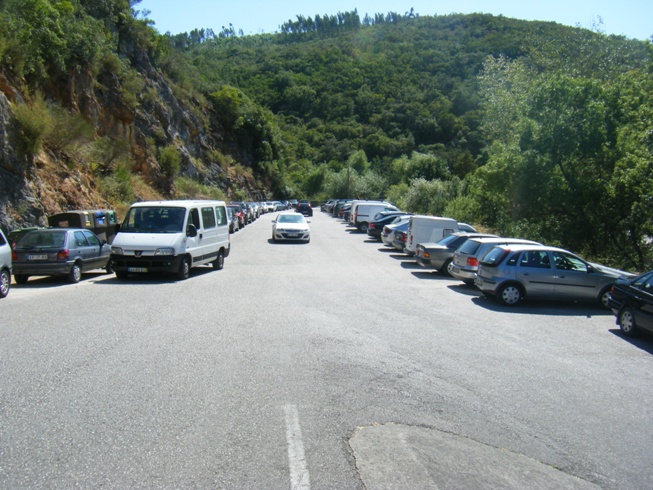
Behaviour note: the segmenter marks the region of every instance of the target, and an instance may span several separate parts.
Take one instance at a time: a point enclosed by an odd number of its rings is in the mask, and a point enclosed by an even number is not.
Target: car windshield
[[[17,249],[50,248],[63,248],[65,243],[66,231],[62,230],[63,231],[33,231],[25,235],[20,241],[17,246]]]
[[[136,207],[130,208],[124,221],[121,226],[120,232],[141,233],[177,233],[182,231],[185,217],[185,209],[179,207],[157,206],[151,206],[149,207]]]
[[[290,214],[286,215],[280,215],[277,220],[278,223],[302,223],[305,221],[303,216],[301,215]]]

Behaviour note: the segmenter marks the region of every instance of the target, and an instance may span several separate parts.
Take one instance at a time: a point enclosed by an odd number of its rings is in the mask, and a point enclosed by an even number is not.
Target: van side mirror
[[[198,235],[198,231],[195,225],[193,224],[189,224],[187,228],[187,236],[193,238],[197,236]]]

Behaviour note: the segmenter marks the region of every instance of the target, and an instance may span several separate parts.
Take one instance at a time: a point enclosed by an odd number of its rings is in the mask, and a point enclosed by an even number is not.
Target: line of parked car
[[[12,274],[17,284],[26,284],[31,276],[63,276],[73,283],[79,282],[83,273],[103,268],[109,274],[114,273],[118,279],[126,279],[130,274],[160,272],[171,273],[182,280],[188,277],[190,269],[197,265],[212,264],[215,269],[221,269],[230,250],[230,235],[267,212],[288,211],[291,216],[281,219],[273,240],[298,239],[309,242],[310,236],[305,217],[314,214],[309,201],[230,202],[181,200],[134,203],[129,209],[123,223],[119,223],[115,212],[110,210],[93,210],[71,211],[50,216],[48,220],[49,228],[33,228],[14,230],[7,237],[0,229],[0,298],[6,297],[10,290]],[[282,220],[295,221],[286,223]]]
[[[401,211],[390,203],[381,201],[359,201],[352,199],[331,199],[322,205],[321,210],[346,221],[357,230],[416,261],[420,266],[478,288],[483,295],[497,300],[505,306],[513,306],[527,298],[532,299],[560,301],[590,301],[612,310],[624,335],[632,335],[639,330],[653,331],[653,271],[638,275],[587,261],[567,250],[520,238],[502,237],[493,234],[477,232],[472,226],[449,218],[417,215]]]

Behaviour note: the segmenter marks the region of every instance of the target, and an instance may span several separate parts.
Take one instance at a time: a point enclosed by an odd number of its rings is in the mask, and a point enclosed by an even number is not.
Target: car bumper
[[[48,263],[17,263],[15,261],[12,265],[13,273],[15,275],[44,276],[57,275],[65,275],[69,273],[74,262]]]
[[[274,239],[277,240],[303,241],[306,241],[310,239],[310,233],[304,232],[274,232]]]
[[[475,280],[476,276],[476,270],[469,270],[463,269],[459,266],[452,264],[450,271],[453,277],[465,280]]]
[[[159,272],[168,273],[174,273],[178,271],[182,260],[182,256],[174,256],[170,255],[162,256],[152,256],[140,257],[121,255],[116,255],[112,254],[110,257],[111,268],[116,272],[133,273],[155,273]]]

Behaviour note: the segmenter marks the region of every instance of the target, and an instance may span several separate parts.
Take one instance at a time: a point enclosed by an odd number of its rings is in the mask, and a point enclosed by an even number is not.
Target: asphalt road
[[[0,306],[0,488],[354,488],[650,488],[653,484],[653,340],[622,338],[611,314],[591,305],[531,303],[508,309],[482,297],[472,288],[434,274],[348,228],[342,222],[315,211],[311,244],[272,244],[269,214],[232,236],[232,251],[220,272],[207,267],[194,269],[188,281],[142,275],[123,282],[104,274],[88,274],[76,286],[52,279],[31,279],[27,285],[15,285]]]

